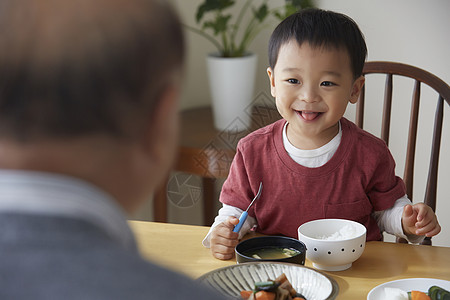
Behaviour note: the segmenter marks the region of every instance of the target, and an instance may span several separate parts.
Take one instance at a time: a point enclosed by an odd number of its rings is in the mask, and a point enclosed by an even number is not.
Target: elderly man
[[[149,263],[139,256],[134,238],[127,224],[125,215],[133,211],[150,196],[167,173],[173,160],[177,135],[177,105],[183,62],[183,38],[179,19],[164,1],[153,0],[3,0],[0,4],[0,298],[1,299],[222,299],[216,294],[186,278]]]

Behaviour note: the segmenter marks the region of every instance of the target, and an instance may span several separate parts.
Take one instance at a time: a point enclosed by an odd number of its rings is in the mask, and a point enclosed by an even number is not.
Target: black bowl
[[[306,247],[304,243],[296,239],[288,237],[278,236],[263,236],[248,239],[241,242],[235,247],[236,259],[237,263],[270,261],[279,262],[295,263],[298,264],[305,265]],[[274,247],[291,248],[299,251],[299,254],[289,257],[278,259],[260,259],[248,256],[243,253],[258,249],[265,248],[267,247]]]

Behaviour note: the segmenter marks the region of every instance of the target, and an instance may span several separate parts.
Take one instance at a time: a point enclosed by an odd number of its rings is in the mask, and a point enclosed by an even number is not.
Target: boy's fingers
[[[433,215],[428,218],[424,217],[425,218],[421,221],[416,223],[416,228],[417,228],[416,232],[421,234],[425,234],[428,236],[429,233],[433,235],[435,235],[440,232],[441,228],[437,219],[435,215]]]
[[[412,205],[408,205],[410,204],[404,206],[403,213],[404,217],[409,218],[411,218],[412,217],[414,213],[414,209],[413,209]]]
[[[439,224],[437,224],[437,226],[432,230],[426,233],[425,235],[428,237],[434,236],[438,234],[441,230],[441,228]]]
[[[420,222],[425,219],[431,208],[430,208],[422,203],[418,203],[412,206],[413,210],[417,213],[417,221]]]
[[[213,256],[219,259],[225,260],[233,258],[234,254],[234,247],[229,247],[219,244],[218,245],[214,245],[211,249]]]
[[[234,256],[234,254],[230,254],[218,253],[213,253],[213,256],[218,259],[223,260],[229,260],[233,258]]]
[[[415,225],[417,221],[414,210],[412,206],[413,205],[405,205],[405,206],[403,209],[403,217],[404,225],[411,227],[415,226]]]
[[[414,208],[417,213],[417,220],[415,224],[416,230],[413,230],[416,235],[420,235],[433,236],[437,234],[442,230],[438,222],[436,216],[432,212],[431,208],[427,206],[423,205],[415,205]]]
[[[237,245],[238,241],[237,239],[232,239],[220,236],[215,236],[211,238],[211,244],[218,245],[222,245],[224,246],[233,248]]]
[[[239,235],[235,232],[233,232],[234,227],[239,223],[239,219],[238,219],[235,217],[228,217],[227,220],[220,225],[218,226],[222,226],[220,229],[220,235],[226,238],[237,239]]]
[[[425,235],[429,237],[436,235],[441,231],[441,228],[439,224],[437,223],[432,222],[421,228],[416,231],[416,234],[421,235]]]
[[[229,226],[230,224],[230,227],[234,228],[234,226],[235,226],[239,223],[239,219],[235,217],[231,216],[227,218],[227,222]]]
[[[216,245],[212,248],[211,249],[213,253],[230,254],[234,252],[234,248],[232,247],[228,247],[224,245],[219,245],[221,244],[217,245]]]
[[[224,244],[236,245],[238,241],[238,233],[233,232],[234,225],[231,224],[233,223],[227,224],[228,220],[220,224],[212,231],[211,236],[211,243]]]
[[[232,231],[233,229],[233,227],[225,227],[223,228],[222,228],[216,232],[216,236],[226,239],[228,239],[237,240],[239,235],[238,234],[238,233]]]
[[[230,216],[222,223],[218,225],[213,230],[211,234],[211,250],[212,254],[215,258],[223,260],[227,260],[233,258],[236,245],[238,244],[238,240],[239,234],[233,231],[234,227],[239,223],[239,219],[235,217]]]

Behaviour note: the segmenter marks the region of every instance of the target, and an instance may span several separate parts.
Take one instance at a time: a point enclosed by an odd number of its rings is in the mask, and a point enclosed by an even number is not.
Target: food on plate
[[[450,291],[448,291],[440,287],[437,286],[433,286],[429,288],[428,293],[428,294],[432,300],[450,300]]]
[[[385,299],[388,300],[408,300],[408,293],[398,288],[386,287],[385,289],[384,287]]]
[[[413,291],[415,290],[411,291],[409,295],[411,296],[411,300],[431,300],[431,299],[426,293],[419,291]]]
[[[407,292],[402,290],[398,288],[387,287],[384,289],[385,295],[385,300],[450,300],[450,292],[440,287],[436,286],[433,286],[429,288],[427,293],[420,291],[414,291]]]
[[[249,300],[306,300],[306,298],[295,290],[290,283],[287,278],[285,274],[283,273],[274,280],[269,280],[261,282],[256,282],[254,290],[250,291],[241,291],[241,295],[242,299]]]
[[[251,249],[247,251],[243,252],[243,255],[254,258],[259,259],[279,259],[292,257],[297,255],[301,253],[300,251],[292,248],[280,247],[263,247],[261,248]]]

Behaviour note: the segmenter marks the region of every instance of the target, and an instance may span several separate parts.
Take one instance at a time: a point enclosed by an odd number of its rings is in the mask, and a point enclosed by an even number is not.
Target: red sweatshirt
[[[323,166],[316,168],[308,168],[298,164],[290,158],[283,145],[282,132],[286,120],[280,120],[248,135],[239,142],[229,175],[223,186],[220,198],[220,202],[245,210],[259,188],[259,183],[263,181],[263,191],[261,196],[249,210],[249,215],[256,218],[258,225],[258,231],[264,234],[278,234],[298,238],[297,230],[300,225],[311,220],[326,218],[342,218],[357,221],[367,227],[367,240],[381,240],[382,236],[376,222],[371,213],[389,208],[406,193],[403,181],[395,175],[395,163],[384,141],[360,129],[350,121],[341,118],[342,134],[341,142],[334,156]]]

